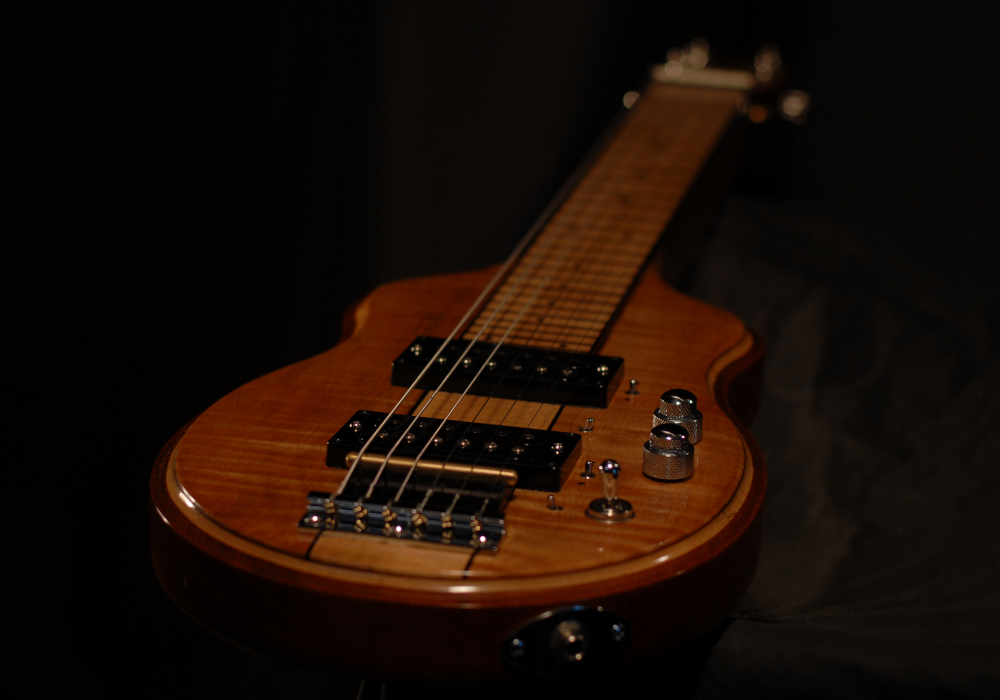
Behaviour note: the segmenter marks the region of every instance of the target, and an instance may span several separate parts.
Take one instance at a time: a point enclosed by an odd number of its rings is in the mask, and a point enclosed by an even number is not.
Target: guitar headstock
[[[778,117],[797,125],[804,122],[811,106],[810,95],[800,90],[785,89],[787,69],[782,60],[779,47],[767,42],[757,51],[751,65],[728,67],[724,64],[714,65],[709,41],[697,36],[682,47],[673,47],[668,50],[665,63],[654,64],[650,70],[651,80],[661,83],[744,91],[748,96],[742,109],[752,123],[762,123]]]

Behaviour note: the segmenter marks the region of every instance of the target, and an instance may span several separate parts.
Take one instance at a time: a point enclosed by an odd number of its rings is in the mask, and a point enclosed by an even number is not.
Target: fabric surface
[[[688,285],[693,295],[734,312],[765,337],[767,348],[761,407],[752,429],[765,455],[769,478],[759,570],[749,592],[710,652],[697,686],[699,696],[819,697],[962,694],[1000,696],[1000,560],[998,556],[1000,472],[1000,363],[997,352],[1000,329],[996,285],[922,247],[901,245],[870,225],[836,223],[792,205],[737,199],[730,202]]]

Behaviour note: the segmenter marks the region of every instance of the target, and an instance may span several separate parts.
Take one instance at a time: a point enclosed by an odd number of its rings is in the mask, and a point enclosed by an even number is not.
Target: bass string
[[[488,292],[494,288],[500,276],[506,272],[540,230],[544,222],[550,218],[555,208],[561,201],[558,196],[532,229],[526,235],[498,272],[452,331],[394,407],[363,445],[337,491],[336,496],[341,496],[351,480],[362,457],[402,403],[426,374],[443,351],[462,327],[466,325],[471,315],[484,300]],[[354,505],[359,508],[366,499],[370,497],[389,460],[401,443],[405,436],[420,417],[431,401],[428,400],[387,454],[370,484],[363,499]],[[544,248],[531,252],[535,259],[531,266],[520,274],[517,282],[508,292],[504,299],[509,299],[520,285],[527,280],[532,269],[544,259],[545,248],[552,246],[556,241],[555,237],[544,237]],[[433,392],[431,399],[438,394],[444,384],[471,349],[475,343],[474,339],[456,361],[444,379]],[[501,303],[476,337],[480,337],[503,306]],[[580,205],[582,197],[576,204],[577,209]]]
[[[570,178],[566,181],[542,213],[501,266],[496,273],[422,370],[371,435],[362,446],[337,490],[333,495],[338,498],[345,490],[365,453],[398,409],[421,381],[433,364],[459,331],[466,327],[469,319],[499,282],[508,272],[513,263],[520,258],[521,254],[537,236],[574,191],[581,191],[576,189],[577,185],[582,183],[584,189],[587,185],[583,178],[606,151],[606,146],[620,129],[624,121],[622,112],[609,126],[601,137],[589,150]]]
[[[370,483],[365,494],[355,506],[361,505],[370,498],[390,459],[411,429],[417,422],[471,350],[476,342],[500,311],[508,302],[514,293],[529,276],[530,269],[521,273],[519,281],[507,292],[501,304],[499,304],[487,322],[473,340],[469,342],[464,350],[455,361],[429,398],[425,400],[419,411],[413,416],[409,424],[388,452]],[[421,451],[411,470],[415,468],[418,460],[423,455],[430,443],[428,442]],[[423,368],[426,372],[434,358]],[[431,440],[437,436],[436,431]],[[538,260],[543,259],[539,255]],[[386,507],[391,506],[387,502]]]
[[[607,184],[606,179],[621,180],[621,172],[630,165],[629,160],[626,158],[618,160],[618,166],[613,169],[613,177],[609,178],[606,175],[605,178],[597,177],[592,179],[588,182],[581,183],[581,187],[574,193],[577,195],[574,209],[578,209],[584,206],[583,202],[587,200],[585,195],[589,194],[588,190],[606,186]],[[370,497],[381,475],[391,456],[399,446],[412,425],[418,421],[424,410],[430,403],[429,399],[424,405],[420,412],[413,419],[408,427],[393,446],[386,457],[383,461],[375,477],[372,481],[367,491],[365,498]],[[342,483],[338,493],[340,495],[348,483],[364,451],[368,449],[375,438],[390,419],[392,415],[390,412],[372,435],[363,446],[347,475]],[[503,305],[498,305],[490,319],[482,326],[481,331],[471,343],[467,346],[466,351],[455,363],[443,382],[435,389],[431,399],[438,393],[451,374],[474,344],[486,329]],[[522,309],[518,316],[508,329],[500,343],[496,344],[490,356],[490,359],[499,348],[510,332],[516,325],[525,312],[531,305],[537,297],[539,292],[544,289],[544,285],[539,285],[531,300]],[[407,391],[407,395],[416,385],[422,376],[427,372],[446,345],[453,338],[457,331],[457,327],[449,337],[449,339],[440,347],[438,352],[430,359],[424,369],[415,381]],[[428,441],[421,450],[420,454],[414,462],[407,474],[402,487],[399,491],[400,495],[402,491],[419,462],[420,457],[425,453],[431,442],[437,435],[444,423],[443,421],[436,432]],[[452,414],[457,406],[468,393],[468,386],[458,399],[448,415]],[[536,263],[545,257],[539,252],[535,254]],[[527,234],[525,238],[521,241],[523,245],[519,245],[520,249],[530,240]],[[556,199],[550,207],[554,211],[554,205],[561,202],[562,197]],[[552,271],[549,276],[550,277],[558,270],[559,266],[558,264],[552,267]],[[564,250],[563,259],[572,249],[572,245]],[[537,229],[541,227],[541,223],[549,217],[543,217],[535,227]],[[479,377],[478,372],[475,378],[470,382],[469,387]],[[393,414],[402,402],[402,398],[392,412]],[[566,190],[573,180],[563,189]],[[529,235],[536,233],[536,231],[531,231]],[[512,287],[510,291],[513,292],[516,287]],[[508,263],[510,262],[511,258],[508,258]],[[515,257],[513,253],[511,257]],[[488,288],[492,287],[492,283]],[[470,314],[467,311],[467,316]],[[484,362],[484,367],[487,365]],[[487,362],[490,361],[488,357]],[[483,371],[481,367],[480,372]]]
[[[546,289],[550,279],[558,272],[567,271],[571,272],[578,271],[581,266],[578,262],[575,268],[563,268],[562,264],[573,248],[572,246],[565,250],[563,255],[556,264],[552,266],[550,274],[543,283],[539,285],[532,299],[528,301],[508,328],[500,342],[494,347],[494,351],[483,363],[479,370],[459,397],[441,423],[416,457],[403,483],[392,500],[394,503],[399,501],[411,476],[419,463],[420,459],[443,428],[447,421],[467,394],[470,388],[478,378],[500,346],[505,342],[511,331],[515,328],[527,309],[531,308],[539,293]],[[558,330],[556,340],[564,336],[576,318],[573,311],[566,317],[565,323],[545,326],[545,322],[555,307],[554,302],[552,308],[539,317],[534,329],[529,336],[528,341],[544,326],[551,330]],[[583,241],[576,239],[575,243],[582,243],[583,251],[578,250],[582,246],[575,246],[579,255],[582,251],[585,260],[588,244],[591,249],[600,247],[602,243],[599,239],[600,231],[595,230],[613,214],[607,211],[603,211],[604,217],[596,221],[588,222],[591,230],[590,241]],[[449,507],[445,512],[450,515],[474,470],[474,466],[479,462],[478,458],[468,469],[462,485]],[[425,506],[441,478],[441,472],[435,478],[415,512],[421,512]],[[590,286],[591,292],[578,299],[573,307],[574,311],[579,310],[587,298],[595,298],[599,293],[594,286]],[[476,420],[481,414],[490,399],[494,398],[495,387],[488,398],[480,407],[472,421],[466,428],[465,434],[476,424]],[[561,299],[572,286],[568,283],[560,286],[556,300]],[[508,416],[523,394],[525,387],[522,388],[518,396],[508,408],[504,420]],[[478,339],[497,313],[495,312],[482,327],[473,342]],[[458,443],[457,439],[449,454],[445,459],[445,464],[453,457]],[[606,186],[607,182],[595,182],[594,187]],[[525,351],[526,346],[521,346],[515,359]],[[531,421],[522,431],[522,436],[529,430]],[[500,424],[494,427],[494,433],[502,427],[503,420]],[[509,365],[501,380],[511,371]],[[510,457],[506,458],[504,466],[510,464]],[[425,408],[430,405],[430,399],[423,404]],[[621,180],[619,171],[614,179]],[[541,401],[535,415],[541,410]],[[549,393],[555,387],[549,386]],[[617,169],[621,171],[627,165]],[[498,480],[500,478],[497,474],[494,478]],[[623,162],[628,163],[627,157]]]
[[[534,324],[534,328],[528,336],[519,338],[525,342],[515,359],[521,355],[534,337],[538,331],[544,327],[546,331],[559,330],[552,342],[553,347],[558,347],[559,340],[569,334],[570,330],[573,326],[573,321],[579,318],[577,314],[581,308],[587,301],[599,298],[602,293],[598,289],[596,285],[588,285],[589,293],[585,293],[577,298],[575,303],[564,318],[564,322],[560,324],[547,323],[551,314],[557,311],[563,313],[566,309],[557,309],[557,302],[562,299],[572,286],[569,283],[562,285],[556,299],[550,306],[550,308],[541,315]],[[494,434],[499,430],[505,420],[515,408],[526,387],[522,387],[517,398],[508,407],[504,417],[494,428]],[[440,474],[435,479],[418,509],[422,509],[429,498],[440,477]],[[472,475],[474,466],[480,460],[476,459],[466,473],[465,481],[463,483],[462,488],[464,489]],[[607,220],[614,217],[613,212],[605,211],[603,219],[592,223],[598,227]],[[452,501],[445,513],[450,516],[453,509],[456,505],[461,494],[459,492]],[[526,434],[535,418],[534,417],[530,420],[526,421],[526,424],[521,433],[522,438]],[[479,409],[476,415],[473,419],[473,424],[485,408],[488,402],[487,400]],[[606,244],[598,239],[590,249],[596,249]],[[629,276],[631,282],[642,266],[641,261],[637,268]],[[545,401],[540,401],[538,407],[535,412],[536,417],[541,410]],[[584,327],[591,326],[600,322],[595,320],[589,320]],[[592,255],[583,255],[584,258],[595,262],[596,258]],[[512,457],[507,456],[503,466],[507,466],[511,463]],[[577,264],[573,271],[574,273],[579,274],[581,265]],[[640,256],[643,261],[649,252],[647,250]],[[505,372],[504,377],[510,372],[510,365]],[[594,348],[592,345],[588,352],[594,352]],[[498,473],[493,479],[498,480],[500,477]],[[550,394],[555,385],[549,387]],[[480,511],[485,509],[486,504],[483,504]],[[454,446],[449,458],[454,454]],[[490,398],[493,398],[492,392]],[[603,264],[599,262],[596,264]]]
[[[422,370],[371,435],[362,446],[334,496],[340,496],[344,491],[362,458],[373,442],[396,412],[417,386],[433,365],[433,364],[454,338],[466,325],[472,316],[480,307],[535,237],[557,204],[558,199],[550,205],[532,228],[528,231],[491,279],[429,360]]]
[[[624,222],[628,222],[633,235],[620,237],[606,244],[607,252],[612,253],[609,268],[621,267],[622,277],[628,277],[628,282],[619,291],[623,297],[663,231],[662,226],[658,224],[651,227],[648,216],[638,216],[635,209],[627,207],[619,207],[618,215],[623,219],[617,228],[621,229]],[[627,144],[624,148],[618,147],[615,160],[635,169],[641,191],[667,178],[674,164],[662,161],[658,154],[649,154],[641,139],[626,139],[620,144]],[[617,192],[612,188],[598,194],[595,198],[597,207],[605,207],[607,201],[621,205],[628,205],[632,192]],[[639,109],[630,128],[640,134],[659,129],[659,125]],[[586,343],[580,342],[589,352],[599,339],[588,338]],[[628,250],[634,254],[626,257],[619,254]],[[607,314],[607,321],[613,314],[613,308]],[[601,255],[601,261],[605,260],[607,256]]]
[[[524,304],[499,341],[495,345],[435,430],[424,444],[407,473],[395,495],[386,505],[387,509],[401,498],[421,459],[442,430],[461,402],[500,349],[508,336],[560,268],[560,264],[580,240],[575,238],[574,245],[567,246],[546,277],[540,282],[531,298]],[[410,424],[411,427],[427,408],[473,346],[492,323],[497,314],[506,303],[511,292],[522,284],[521,280],[511,290],[473,339],[461,357],[457,358],[450,371],[438,386],[433,395],[425,402],[420,411]],[[366,498],[370,497],[382,473],[381,468],[367,491]],[[541,251],[535,257],[535,261],[525,271],[521,278],[526,278],[528,273],[544,256]],[[390,452],[392,454],[405,437],[405,432],[397,441]],[[548,238],[549,242],[556,240],[554,236]],[[454,446],[448,458],[454,454]],[[387,456],[383,465],[389,460]]]
[[[524,340],[525,344],[519,352],[518,357],[522,354],[536,334],[544,327],[546,331],[559,330],[552,342],[553,347],[558,347],[560,339],[568,333],[570,328],[574,328],[571,321],[575,320],[576,314],[588,299],[597,299],[602,294],[594,285],[588,287],[591,291],[580,296],[565,318],[565,322],[560,324],[547,323],[550,314],[556,310],[556,303],[552,303],[549,310],[537,319],[531,332]],[[494,429],[494,434],[499,430],[505,420],[515,408],[526,387],[521,389],[518,396],[507,409],[504,417]],[[570,284],[564,284],[557,295],[556,301],[560,300],[570,288]],[[452,510],[457,503],[460,494],[456,494],[446,513],[450,516]],[[525,423],[526,424],[521,433],[522,440],[527,433],[535,417]],[[544,400],[539,403],[534,415],[537,416],[545,402]],[[464,488],[472,474],[471,466],[463,484]],[[512,458],[508,454],[503,465],[505,467],[510,465]],[[476,418],[485,408],[485,403],[480,408]],[[547,395],[554,389],[554,384],[549,387]],[[581,270],[579,265],[574,270],[575,274]],[[592,325],[598,321],[591,321],[586,325]],[[482,505],[480,511],[485,510],[486,504]],[[495,481],[500,479],[499,474],[494,477]],[[509,366],[504,376],[510,371]],[[593,353],[593,348],[589,351]]]

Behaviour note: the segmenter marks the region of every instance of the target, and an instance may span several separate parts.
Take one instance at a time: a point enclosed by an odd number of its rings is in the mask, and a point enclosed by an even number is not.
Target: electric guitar
[[[270,654],[387,679],[476,681],[575,676],[669,650],[709,630],[726,616],[750,583],[756,563],[766,478],[761,454],[743,424],[752,416],[762,351],[758,339],[737,317],[676,292],[660,276],[685,254],[691,225],[704,216],[700,201],[717,191],[731,163],[726,145],[746,109],[746,84],[671,82],[662,76],[625,100],[628,108],[506,262],[489,270],[396,282],[377,289],[348,314],[343,341],[325,353],[264,376],[232,392],[191,421],[164,448],[151,477],[152,548],[155,570],[168,594],[191,616],[229,639]]]

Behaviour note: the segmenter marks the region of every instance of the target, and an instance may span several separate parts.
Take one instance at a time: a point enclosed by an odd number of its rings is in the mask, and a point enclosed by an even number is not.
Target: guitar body
[[[726,616],[750,583],[756,564],[765,482],[763,459],[741,421],[749,419],[760,371],[761,345],[738,318],[672,290],[650,262],[643,267],[601,339],[600,354],[624,358],[624,380],[602,409],[479,398],[472,402],[484,422],[582,434],[581,450],[556,493],[516,489],[504,512],[505,533],[496,551],[392,537],[298,527],[308,492],[335,492],[348,472],[325,465],[327,440],[359,410],[390,412],[406,389],[390,385],[391,362],[419,335],[446,337],[496,270],[401,281],[381,287],[357,305],[345,323],[345,339],[331,350],[251,382],[223,398],[192,421],[164,448],[151,477],[152,552],[157,575],[172,599],[198,622],[240,644],[307,665],[339,668],[389,678],[459,682],[505,680],[523,675],[504,655],[512,637],[539,616],[577,606],[604,611],[625,622],[628,636],[610,664],[664,652],[708,631]],[[675,387],[695,393],[705,420],[692,478],[676,482],[655,481],[642,475],[642,451],[661,392]],[[600,480],[579,477],[586,460],[620,462],[620,495],[634,506],[635,517],[625,522],[600,522],[584,515],[589,503],[602,495]],[[415,390],[395,412],[412,415],[425,395]],[[593,431],[580,430],[593,417]]]

